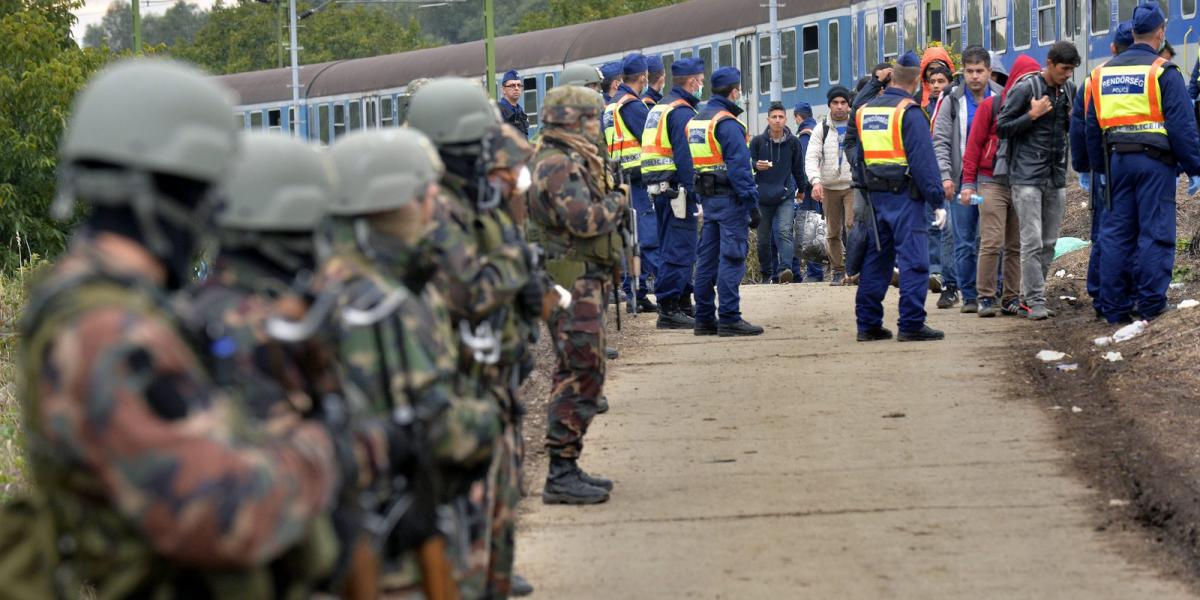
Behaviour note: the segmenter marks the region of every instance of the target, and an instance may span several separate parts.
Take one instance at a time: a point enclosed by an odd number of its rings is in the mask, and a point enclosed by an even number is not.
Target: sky
[[[86,5],[75,13],[79,20],[73,30],[76,40],[81,42],[88,25],[100,23],[110,4],[113,0],[85,0]],[[177,0],[140,0],[141,15],[150,14],[162,14]],[[216,0],[186,0],[190,3],[205,9],[209,9]]]

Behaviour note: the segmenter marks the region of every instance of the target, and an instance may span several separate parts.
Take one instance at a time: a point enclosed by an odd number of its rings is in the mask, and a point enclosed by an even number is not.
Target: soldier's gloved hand
[[[1188,195],[1194,195],[1200,192],[1200,176],[1190,176],[1189,178]]]
[[[1091,177],[1090,173],[1079,173],[1079,183],[1081,188],[1086,192],[1091,192]]]
[[[749,227],[752,229],[756,229],[761,222],[761,212],[758,207],[754,207],[750,209],[749,220]]]
[[[946,225],[947,217],[947,210],[944,208],[939,208],[934,210],[934,221],[930,224],[932,225],[940,230],[944,230]]]

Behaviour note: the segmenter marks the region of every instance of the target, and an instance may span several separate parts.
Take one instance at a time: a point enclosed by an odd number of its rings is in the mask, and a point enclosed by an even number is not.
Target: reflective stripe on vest
[[[656,104],[649,113],[642,136],[641,159],[641,167],[643,174],[657,172],[667,172],[677,170],[674,162],[673,151],[668,132],[668,116],[675,108],[685,106],[691,108],[689,103],[681,98],[667,104]]]
[[[603,119],[605,137],[610,158],[618,161],[624,170],[639,168],[641,156],[641,142],[631,131],[625,123],[619,109],[629,102],[639,100],[635,95],[626,94],[618,100],[606,106]]]
[[[746,127],[731,112],[722,110],[709,119],[694,118],[687,125],[687,138],[692,157],[694,168],[696,173],[712,172],[722,170],[727,170],[722,149],[715,136],[715,130],[718,123],[726,119],[734,119],[747,131]],[[747,145],[749,140],[747,135]]]
[[[857,112],[857,126],[861,143],[864,150],[863,158],[867,166],[886,165],[894,165],[907,166],[907,159],[902,140],[902,119],[904,111],[915,103],[912,99],[904,98],[896,107],[863,105]]]
[[[1158,57],[1151,65],[1105,66],[1092,76],[1090,83],[1092,100],[1095,104],[1098,123],[1105,132],[1166,134],[1162,109],[1161,92],[1158,77],[1167,60]]]

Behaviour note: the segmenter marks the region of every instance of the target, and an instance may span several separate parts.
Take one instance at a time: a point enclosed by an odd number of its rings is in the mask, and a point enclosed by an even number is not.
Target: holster
[[[723,174],[714,172],[698,173],[695,178],[696,192],[702,196],[709,196],[728,195],[732,193],[732,188],[729,184],[728,177]]]

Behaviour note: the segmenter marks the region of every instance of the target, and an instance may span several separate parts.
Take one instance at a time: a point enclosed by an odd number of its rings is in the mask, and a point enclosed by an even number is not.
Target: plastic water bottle
[[[984,202],[984,198],[981,195],[973,193],[970,197],[970,205],[976,206],[980,205]]]

